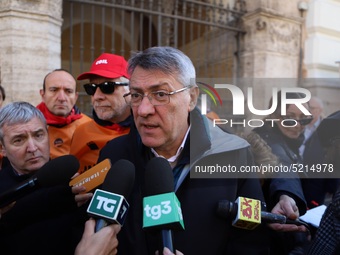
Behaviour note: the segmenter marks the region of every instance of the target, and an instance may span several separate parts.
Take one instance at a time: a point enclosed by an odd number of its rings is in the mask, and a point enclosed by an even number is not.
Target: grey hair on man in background
[[[47,129],[46,119],[45,118],[41,112],[35,107],[29,103],[27,102],[20,101],[18,102],[14,102],[11,104],[9,104],[0,109],[0,141],[3,142],[4,135],[3,132],[3,127],[5,124],[10,126],[13,125],[22,123],[26,123],[32,120],[32,118],[36,117],[44,123]]]

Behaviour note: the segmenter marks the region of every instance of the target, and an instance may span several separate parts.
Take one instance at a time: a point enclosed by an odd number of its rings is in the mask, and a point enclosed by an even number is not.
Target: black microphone
[[[6,191],[0,194],[0,208],[1,208],[36,190],[41,187],[49,187],[61,184],[68,183],[71,177],[76,173],[79,168],[79,162],[75,156],[71,155],[64,155],[57,158],[53,159],[49,161],[44,165],[31,177],[27,179],[21,183]]]
[[[165,158],[157,157],[150,160],[146,166],[145,177],[145,196],[143,200],[143,229],[160,229],[162,236],[162,248],[166,247],[174,253],[175,251],[172,238],[172,230],[184,229],[183,219],[180,204],[174,192],[174,179],[171,167],[169,163]]]
[[[111,223],[123,225],[128,212],[129,205],[125,198],[129,196],[132,190],[135,178],[135,167],[129,160],[120,159],[108,170],[101,188],[96,190],[88,207],[87,211],[89,215],[97,219],[95,230],[97,232],[104,227]]]
[[[292,220],[283,215],[277,214],[272,213],[261,210],[261,202],[262,201],[250,198],[240,197],[234,202],[226,200],[219,200],[217,208],[217,214],[224,218],[233,220],[233,226],[249,230],[253,229],[262,223],[275,223],[286,224],[303,225],[309,228],[309,226],[303,222],[299,220]]]

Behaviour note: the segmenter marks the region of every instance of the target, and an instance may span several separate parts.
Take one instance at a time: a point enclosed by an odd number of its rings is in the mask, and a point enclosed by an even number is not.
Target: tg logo
[[[103,190],[97,189],[94,194],[87,210],[88,214],[94,217],[99,217],[108,220],[108,221],[118,223],[122,225],[125,219],[129,206],[127,202],[124,197],[118,194],[108,192]]]
[[[163,201],[159,204],[161,205],[155,205],[151,207],[150,206],[148,203],[144,208],[145,213],[146,217],[150,217],[154,220],[159,220],[163,213],[164,214],[170,214],[172,210],[171,205],[170,207],[171,203],[170,200],[166,200],[168,201]]]
[[[166,193],[157,195],[144,197],[143,204],[143,228],[156,227],[171,224],[182,229],[184,229],[183,217],[181,209],[180,204],[174,192]]]
[[[116,200],[110,199],[99,195],[95,198],[98,200],[97,209],[101,209],[101,207],[104,211],[112,213],[114,211],[115,207],[115,206],[117,202]]]

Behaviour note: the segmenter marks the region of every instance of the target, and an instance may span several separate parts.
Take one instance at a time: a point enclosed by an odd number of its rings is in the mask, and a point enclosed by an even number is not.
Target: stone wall
[[[60,41],[62,18],[62,0],[34,0],[29,1],[23,0],[2,0],[0,4],[0,58],[1,84],[5,88],[7,96],[5,103],[13,101],[28,101],[35,105],[41,101],[39,90],[42,86],[44,76],[50,71],[56,68],[60,68],[61,41]]]

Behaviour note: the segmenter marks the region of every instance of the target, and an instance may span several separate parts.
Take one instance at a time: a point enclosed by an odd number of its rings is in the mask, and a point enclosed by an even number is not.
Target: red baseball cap
[[[80,74],[77,78],[77,80],[89,79],[91,75],[95,75],[104,77],[112,79],[122,77],[129,79],[129,75],[127,73],[127,61],[121,56],[120,56],[113,54],[107,53],[103,53],[96,59],[93,62],[89,72],[87,72]]]

